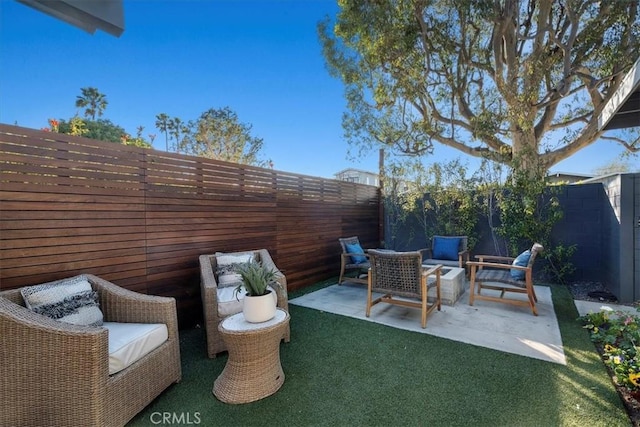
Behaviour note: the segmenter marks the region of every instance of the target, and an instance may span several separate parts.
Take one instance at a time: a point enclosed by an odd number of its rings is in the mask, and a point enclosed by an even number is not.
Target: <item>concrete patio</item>
[[[559,329],[551,297],[551,288],[544,286],[535,286],[538,303],[539,316],[534,316],[530,310],[505,304],[478,301],[472,306],[468,305],[469,294],[467,281],[465,291],[453,306],[443,304],[440,312],[435,311],[428,318],[426,330],[420,327],[420,310],[384,304],[374,305],[370,318],[365,317],[366,295],[366,286],[347,282],[340,285],[333,285],[291,300],[291,304],[387,325],[393,327],[436,336],[475,345],[564,365],[566,361]]]

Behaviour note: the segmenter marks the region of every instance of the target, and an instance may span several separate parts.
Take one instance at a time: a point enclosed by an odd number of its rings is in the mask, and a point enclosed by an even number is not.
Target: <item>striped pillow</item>
[[[21,293],[27,308],[35,312],[63,322],[79,325],[90,326],[100,326],[103,322],[103,314],[99,307],[97,294],[92,288],[90,283],[85,276],[81,275],[69,279],[22,288]]]
[[[242,276],[235,271],[237,265],[252,262],[254,258],[253,252],[249,252],[245,253],[236,253],[232,254],[216,253],[216,259],[217,269],[216,271],[218,288],[229,287],[236,287],[240,284],[242,284]]]

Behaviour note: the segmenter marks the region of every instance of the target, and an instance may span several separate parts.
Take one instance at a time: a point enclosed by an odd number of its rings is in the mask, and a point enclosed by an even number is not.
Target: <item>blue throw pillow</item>
[[[526,250],[516,257],[511,265],[526,267],[528,264],[531,254],[530,250]],[[516,269],[510,269],[511,277],[517,280],[525,280],[525,271]]]
[[[459,254],[460,238],[444,238],[434,237],[433,244],[433,259],[450,260],[458,260]]]
[[[358,264],[363,263],[367,261],[367,258],[363,255],[364,251],[359,243],[354,243],[356,244],[347,244],[345,245],[347,253],[354,254],[358,254],[356,255],[351,255],[352,262],[356,264]]]

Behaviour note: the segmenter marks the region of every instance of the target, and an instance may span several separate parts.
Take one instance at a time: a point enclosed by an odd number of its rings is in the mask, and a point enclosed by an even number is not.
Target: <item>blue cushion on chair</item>
[[[347,244],[345,245],[347,253],[354,254],[358,254],[356,255],[351,255],[352,262],[356,264],[358,264],[363,263],[367,261],[367,258],[363,255],[361,254],[364,254],[364,250],[362,248],[360,244],[356,243],[354,244]]]
[[[450,260],[458,260],[459,254],[460,238],[446,238],[434,237],[433,242],[433,259]]]
[[[519,255],[514,260],[512,264],[517,266],[526,267],[528,264],[531,254],[530,250],[526,250]],[[525,280],[525,271],[517,269],[510,269],[511,277],[517,280]]]

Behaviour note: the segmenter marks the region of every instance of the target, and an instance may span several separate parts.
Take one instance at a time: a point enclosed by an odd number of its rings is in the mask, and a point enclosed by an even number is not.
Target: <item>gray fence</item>
[[[591,180],[585,183],[560,187],[559,199],[564,213],[562,220],[555,226],[552,235],[553,244],[576,245],[576,251],[571,260],[576,269],[572,275],[566,279],[570,282],[587,281],[602,282],[621,302],[631,302],[640,300],[640,174],[618,174]],[[385,240],[388,247],[398,250],[414,250],[428,246],[424,233],[418,224],[409,220],[403,228],[390,231],[388,215],[385,222]],[[479,239],[471,254],[497,254],[496,245],[491,232],[487,216],[484,212],[478,220],[477,232]],[[537,263],[536,271],[539,275],[544,266],[544,261]]]

